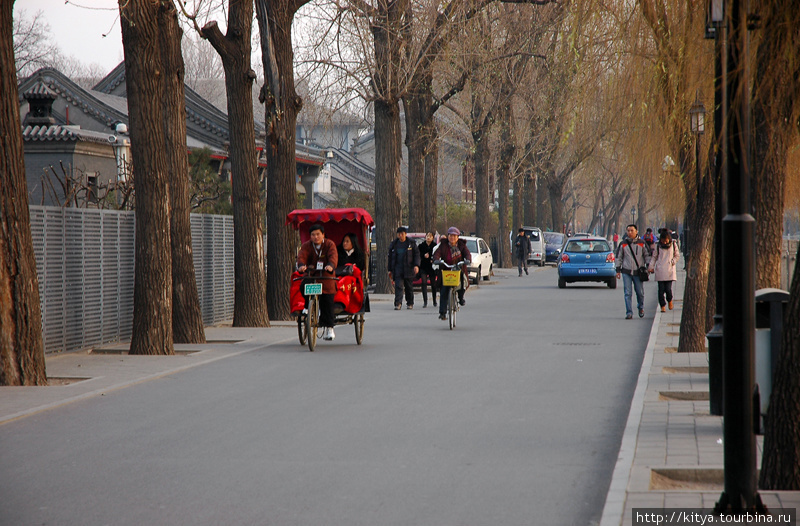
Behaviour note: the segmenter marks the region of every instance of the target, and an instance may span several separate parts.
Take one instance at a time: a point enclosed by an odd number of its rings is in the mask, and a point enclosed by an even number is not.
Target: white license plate
[[[304,285],[304,294],[307,296],[314,295],[318,295],[322,294],[322,283],[310,283]]]
[[[578,269],[578,274],[597,274],[597,269],[589,268],[586,268],[582,269]]]

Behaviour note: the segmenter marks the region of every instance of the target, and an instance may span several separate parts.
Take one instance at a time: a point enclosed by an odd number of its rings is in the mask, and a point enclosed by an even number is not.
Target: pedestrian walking
[[[428,282],[430,282],[433,306],[437,307],[437,294],[438,286],[436,274],[433,268],[433,253],[436,246],[435,239],[435,234],[432,232],[428,232],[423,242],[418,247],[420,254],[420,276],[422,281],[421,285],[423,300],[423,308],[427,307],[428,301],[427,294]]]
[[[676,265],[680,255],[677,245],[672,238],[668,229],[663,229],[660,234],[659,241],[655,246],[655,250],[651,258],[649,266],[649,271],[654,274],[654,278],[657,282],[658,286],[658,301],[662,312],[666,312],[666,305],[671,311],[673,308],[673,302],[672,283],[677,280]]]
[[[619,245],[615,253],[616,269],[616,278],[620,279],[622,275],[624,287],[624,296],[626,312],[626,319],[632,319],[632,288],[636,291],[638,313],[640,318],[644,316],[644,291],[641,276],[643,272],[646,279],[648,273],[647,266],[650,261],[651,254],[649,248],[645,242],[638,234],[637,225],[631,224],[626,227],[626,236]]]
[[[471,254],[469,250],[466,246],[466,240],[459,239],[460,231],[455,227],[450,227],[447,232],[447,238],[442,240],[439,246],[434,253],[434,260],[440,260],[449,265],[454,266],[463,261],[467,264],[471,263]],[[439,311],[439,319],[446,320],[450,291],[452,287],[442,286],[440,294]],[[457,291],[460,306],[466,305],[464,297],[465,290],[468,285],[464,275],[465,269],[461,268],[461,285]]]
[[[402,226],[397,228],[397,238],[390,244],[388,256],[388,269],[389,277],[393,281],[395,290],[395,310],[401,310],[404,291],[408,309],[413,309],[414,303],[413,281],[419,271],[420,261],[420,254],[416,242],[407,238],[407,229]]]
[[[656,240],[656,237],[651,228],[647,228],[643,239],[647,244],[652,254]]]
[[[517,236],[514,241],[514,254],[518,261],[518,267],[519,277],[522,277],[523,268],[526,275],[528,275],[527,259],[531,249],[531,245],[530,238],[525,233],[524,228],[519,228]]]
[[[618,233],[615,232],[613,235],[613,244],[614,250],[615,252],[617,248],[619,243],[619,237]]]

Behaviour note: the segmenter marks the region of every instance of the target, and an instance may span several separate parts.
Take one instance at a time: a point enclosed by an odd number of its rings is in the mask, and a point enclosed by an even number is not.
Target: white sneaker
[[[322,335],[323,340],[325,340],[329,341],[334,340],[335,336],[335,335],[334,331],[332,327],[325,327],[323,331],[323,337]]]
[[[302,311],[303,316],[308,314],[308,310],[309,309],[305,308]]]

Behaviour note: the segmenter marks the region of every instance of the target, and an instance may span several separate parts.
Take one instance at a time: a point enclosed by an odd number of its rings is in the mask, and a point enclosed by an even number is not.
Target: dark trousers
[[[442,286],[440,291],[440,295],[439,310],[440,315],[446,315],[449,303],[450,296],[450,292],[453,287]],[[463,300],[465,292],[465,289],[459,288],[457,291],[457,296],[459,301]]]
[[[320,313],[318,322],[318,326],[323,327],[335,327],[334,302],[335,294],[320,294],[318,297],[318,301]],[[304,295],[305,303],[305,307],[307,310],[309,303],[309,297]]]
[[[438,288],[436,273],[429,273],[423,269],[420,269],[420,275],[422,282],[421,284],[423,300],[424,304],[427,304],[427,288],[428,280],[430,280],[432,300],[435,305],[436,301]]]
[[[402,275],[393,274],[395,290],[395,296],[394,305],[402,305],[403,295],[404,291],[407,305],[414,305],[413,281],[413,277],[406,278]]]
[[[658,281],[658,301],[660,306],[663,307],[669,302],[673,300],[672,285],[673,281]]]
[[[523,271],[523,267],[527,275],[527,258],[526,256],[522,256],[520,257],[517,253],[518,267],[519,275],[521,275]]]

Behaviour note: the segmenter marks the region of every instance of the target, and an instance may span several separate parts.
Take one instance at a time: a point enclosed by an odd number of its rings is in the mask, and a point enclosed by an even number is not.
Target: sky
[[[119,21],[119,10],[117,0],[16,0],[14,7],[15,14],[21,10],[25,10],[29,18],[38,11],[42,11],[50,30],[51,40],[58,45],[64,55],[73,57],[88,65],[96,62],[107,72],[124,60]]]

